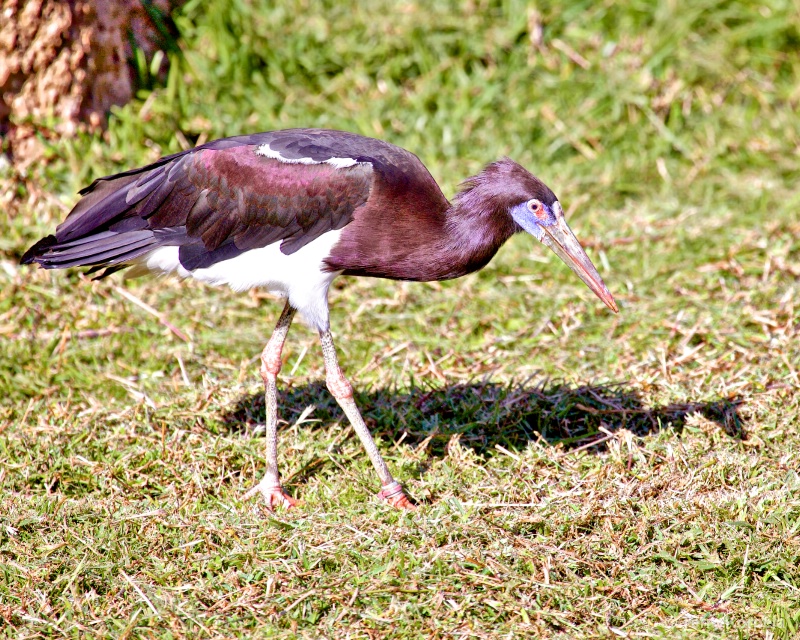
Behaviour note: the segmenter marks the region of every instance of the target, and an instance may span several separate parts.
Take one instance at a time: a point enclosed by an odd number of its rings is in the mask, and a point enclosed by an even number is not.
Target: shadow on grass
[[[496,445],[511,449],[523,449],[528,442],[543,439],[548,442],[573,447],[600,448],[610,433],[625,428],[640,436],[666,428],[681,431],[689,414],[697,413],[719,425],[729,436],[745,439],[744,425],[738,411],[741,402],[737,397],[709,402],[693,402],[647,407],[639,394],[622,383],[574,387],[563,384],[535,387],[481,383],[448,386],[437,389],[421,389],[400,393],[384,390],[357,393],[357,400],[372,434],[386,440],[416,445],[425,441],[430,455],[443,456],[451,436],[458,435],[461,444],[472,448],[479,454],[489,456],[496,453]],[[279,416],[292,425],[306,407],[314,406],[313,413],[309,417],[320,422],[307,425],[311,430],[317,424],[346,419],[322,382],[281,391],[279,399]],[[264,396],[255,394],[243,397],[222,419],[233,429],[252,430],[265,422]]]

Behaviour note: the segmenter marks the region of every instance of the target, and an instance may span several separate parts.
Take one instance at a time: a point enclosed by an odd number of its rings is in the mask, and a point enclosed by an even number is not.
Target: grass
[[[797,3],[728,1],[633,3],[385,2],[350,7],[335,2],[190,1],[176,20],[184,37],[165,85],[115,112],[107,135],[54,142],[48,160],[21,173],[5,168],[0,258],[0,634],[10,637],[540,637],[793,638],[800,632],[800,373],[800,230],[796,184],[800,169],[800,36]],[[22,250],[57,224],[89,180],[214,137],[290,126],[329,126],[386,138],[418,153],[448,193],[483,164],[507,153],[552,185],[622,308],[612,317],[567,269],[529,238],[514,238],[484,271],[456,281],[423,285],[340,278],[334,286],[332,323],[345,368],[356,382],[359,403],[393,470],[423,506],[415,515],[394,512],[370,497],[378,489],[367,459],[324,387],[316,336],[299,324],[291,332],[281,382],[281,460],[289,491],[304,502],[300,509],[271,514],[239,497],[263,471],[263,409],[256,359],[281,307],[259,291],[243,295],[173,280],[91,281],[76,272],[45,272],[17,266]]]

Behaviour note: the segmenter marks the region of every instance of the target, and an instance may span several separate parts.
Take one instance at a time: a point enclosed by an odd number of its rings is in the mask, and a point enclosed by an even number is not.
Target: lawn
[[[335,1],[191,0],[176,18],[182,37],[167,82],[113,113],[106,134],[51,141],[46,160],[24,170],[0,168],[0,532],[0,634],[9,637],[329,637],[794,638],[800,634],[800,253],[800,7],[789,0],[633,2],[373,2],[350,6]],[[621,308],[612,315],[556,257],[529,237],[514,237],[485,270],[456,281],[426,284],[340,278],[332,288],[332,325],[343,365],[382,453],[421,508],[413,513],[394,511],[373,497],[379,487],[367,457],[326,389],[317,335],[299,323],[291,331],[280,378],[280,458],[287,489],[303,504],[273,513],[241,496],[264,471],[264,406],[257,359],[282,306],[262,291],[240,294],[173,279],[91,279],[78,271],[53,272],[18,266],[24,249],[56,226],[89,181],[216,137],[294,126],[334,127],[386,139],[419,154],[449,196],[484,164],[508,154],[550,184]]]

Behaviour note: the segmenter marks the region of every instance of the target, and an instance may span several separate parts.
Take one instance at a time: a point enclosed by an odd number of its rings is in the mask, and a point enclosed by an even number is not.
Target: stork
[[[281,486],[277,452],[277,383],[283,346],[296,311],[319,333],[328,388],[339,403],[366,450],[382,484],[378,496],[396,508],[415,508],[383,459],[354,400],[353,387],[341,370],[330,329],[328,289],[337,276],[362,276],[412,281],[435,281],[456,278],[483,268],[511,236],[524,230],[555,252],[612,311],[618,312],[616,302],[564,218],[563,208],[549,187],[508,157],[492,163],[464,182],[450,203],[422,162],[411,152],[386,142],[346,132],[320,129],[292,129],[219,139],[161,159],[149,165],[98,179],[79,193],[83,196],[55,232],[34,244],[21,259],[48,269],[90,266],[90,272],[106,268],[100,277],[129,266],[133,275],[144,273],[173,274],[242,291],[260,286],[286,299],[278,324],[262,352],[260,372],[266,389],[266,474],[244,497],[262,494],[268,508],[297,504]]]

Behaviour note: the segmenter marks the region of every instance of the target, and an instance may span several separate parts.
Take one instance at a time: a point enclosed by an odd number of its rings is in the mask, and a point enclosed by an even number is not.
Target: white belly
[[[148,270],[163,273],[174,273],[183,277],[188,277],[214,285],[227,285],[237,292],[259,287],[288,298],[290,303],[302,314],[307,322],[318,329],[328,329],[328,310],[327,295],[330,284],[342,272],[325,272],[323,263],[340,237],[341,230],[329,231],[290,255],[282,254],[279,242],[263,248],[250,250],[236,257],[216,263],[210,267],[187,271],[178,260],[179,248],[173,246],[161,247],[143,257],[140,264]]]

